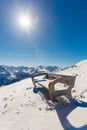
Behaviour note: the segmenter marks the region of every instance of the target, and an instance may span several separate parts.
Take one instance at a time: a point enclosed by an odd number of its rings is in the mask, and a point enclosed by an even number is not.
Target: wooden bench
[[[55,101],[56,97],[62,95],[67,95],[71,96],[71,90],[74,86],[76,76],[59,75],[55,74],[44,73],[40,73],[40,74],[33,75],[32,77],[32,81],[34,85],[34,87],[44,87],[49,92],[51,100],[54,101]]]

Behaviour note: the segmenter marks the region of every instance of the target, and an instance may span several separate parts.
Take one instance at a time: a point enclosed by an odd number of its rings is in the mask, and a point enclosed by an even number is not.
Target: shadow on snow
[[[58,117],[59,118],[62,125],[64,129],[65,130],[87,130],[87,125],[85,125],[81,127],[77,128],[75,127],[68,121],[67,116],[75,109],[79,106],[80,107],[87,107],[87,103],[83,102],[77,102],[73,100],[72,99],[71,103],[63,105],[61,104],[56,105],[56,110]]]

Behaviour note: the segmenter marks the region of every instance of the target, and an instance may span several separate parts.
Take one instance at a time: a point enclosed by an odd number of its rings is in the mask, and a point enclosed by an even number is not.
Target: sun
[[[30,13],[28,11],[22,12],[24,11],[19,11],[17,15],[16,13],[15,21],[17,26],[20,31],[24,32],[28,32],[28,33],[33,31],[38,32],[38,24],[39,16],[34,14],[32,13],[34,12]]]
[[[21,18],[20,16],[19,23],[20,25],[24,27],[28,27],[31,23],[28,18],[29,17],[23,16]]]
[[[27,15],[21,15],[18,20],[18,22],[19,26],[23,29],[27,29],[32,28],[33,24],[33,20]]]

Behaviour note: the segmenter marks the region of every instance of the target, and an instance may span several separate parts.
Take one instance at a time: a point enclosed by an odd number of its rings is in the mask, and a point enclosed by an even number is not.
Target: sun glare
[[[39,17],[32,14],[34,13],[29,14],[29,12],[22,12],[22,11],[18,13],[16,19],[16,24],[19,28],[20,29],[22,30],[20,31],[25,31],[29,32],[33,30],[36,31],[38,31],[37,27],[38,19]]]
[[[32,28],[33,24],[33,21],[29,16],[25,15],[21,15],[18,20],[18,22],[19,26],[23,29],[27,29]]]
[[[31,26],[31,20],[26,16],[21,16],[19,19],[19,23],[21,27],[26,27],[24,28]]]

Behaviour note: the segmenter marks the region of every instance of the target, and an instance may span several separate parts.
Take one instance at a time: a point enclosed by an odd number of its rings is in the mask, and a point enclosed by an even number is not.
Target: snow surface
[[[82,60],[84,61],[81,61],[74,66],[71,67],[62,71],[59,71],[58,74],[67,75],[71,75],[76,76],[76,81],[75,82],[74,89],[72,89],[72,96],[76,96],[80,98],[80,96],[83,96],[85,98],[81,99],[87,102],[87,60]]]
[[[4,87],[4,86],[0,88],[0,130],[87,130],[87,107],[77,105],[72,99],[72,102],[68,104],[57,104],[55,105],[55,109],[49,109],[49,107],[45,99],[41,97],[40,93],[36,94],[33,93],[33,85],[30,77],[29,79],[26,79]],[[84,63],[77,64],[77,66],[60,72],[61,74],[65,74],[70,75],[70,74],[74,75],[78,74],[77,77],[74,90],[76,91],[75,94],[77,93],[78,95],[83,94],[83,97],[84,95],[86,100],[87,96],[87,90],[86,92],[87,86],[87,70],[87,61]]]
[[[57,130],[57,128],[60,123],[58,119],[55,111],[47,111],[47,105],[42,99],[40,95],[38,93],[37,95],[33,93],[32,89],[33,85],[31,79],[26,79],[24,80],[19,82],[3,87],[0,88],[0,130],[44,130],[48,129],[53,130]],[[62,127],[61,128],[62,130]]]

